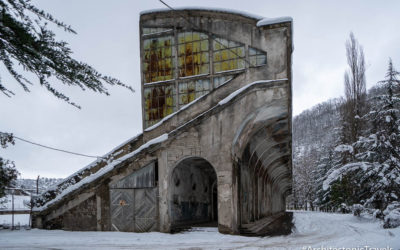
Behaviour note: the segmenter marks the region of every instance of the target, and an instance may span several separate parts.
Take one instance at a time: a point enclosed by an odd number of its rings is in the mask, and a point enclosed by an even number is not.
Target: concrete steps
[[[293,225],[292,220],[293,214],[290,212],[281,212],[258,220],[247,224],[241,224],[240,231],[241,235],[250,236],[285,235],[290,234]]]

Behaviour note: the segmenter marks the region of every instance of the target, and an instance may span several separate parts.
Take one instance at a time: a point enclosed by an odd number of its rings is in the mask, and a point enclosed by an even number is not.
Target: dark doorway
[[[210,163],[202,158],[196,157],[192,157],[183,160],[175,167],[172,173],[170,181],[170,193],[169,200],[171,224],[171,231],[178,231],[185,228],[196,226],[217,226],[218,214],[218,205],[217,178],[215,170]]]

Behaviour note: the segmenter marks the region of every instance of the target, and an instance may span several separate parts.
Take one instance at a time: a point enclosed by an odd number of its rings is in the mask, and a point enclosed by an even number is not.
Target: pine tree
[[[357,151],[352,162],[344,165],[331,172],[324,181],[324,188],[329,190],[331,197],[336,184],[343,182],[349,184],[352,188],[349,193],[345,193],[348,198],[348,205],[358,204],[356,208],[362,207],[374,212],[375,216],[379,217],[383,217],[388,206],[399,203],[400,193],[400,136],[399,103],[400,99],[397,94],[400,83],[398,79],[399,73],[394,68],[390,59],[388,69],[385,80],[379,82],[387,93],[372,97],[374,104],[371,111],[362,118],[369,125],[368,136],[361,136],[357,142],[353,144]]]
[[[323,182],[326,175],[333,166],[333,151],[329,150],[326,154],[327,155],[322,155],[320,159],[318,160],[317,165],[315,172],[316,182],[316,205],[318,205],[322,210],[326,211],[330,210],[328,203],[329,203],[329,198],[325,196],[325,193],[322,186],[323,186]]]
[[[121,86],[133,91],[131,87],[126,85],[114,78],[103,75],[86,63],[80,62],[71,57],[72,52],[67,43],[63,41],[57,41],[53,32],[48,27],[48,22],[52,23],[70,33],[76,33],[71,27],[59,21],[49,14],[32,5],[30,0],[0,0],[0,59],[8,71],[25,91],[29,92],[29,85],[35,84],[18,72],[18,68],[15,67],[15,63],[22,66],[23,70],[31,72],[38,77],[39,83],[55,96],[77,107],[79,107],[76,103],[72,102],[69,97],[58,91],[54,85],[55,82],[62,83],[69,86],[75,86],[79,87],[83,90],[87,89],[108,95],[108,92],[105,84]],[[10,98],[14,93],[2,83],[0,77],[0,91]],[[60,81],[48,80],[53,77]]]
[[[86,63],[78,61],[71,57],[72,52],[67,43],[63,41],[56,40],[55,33],[48,28],[48,23],[53,24],[67,32],[72,33],[76,33],[72,28],[56,19],[51,15],[39,9],[32,4],[30,0],[0,0],[0,59],[10,75],[15,79],[18,85],[28,92],[30,91],[29,86],[34,85],[33,81],[18,72],[23,70],[33,73],[38,79],[40,85],[44,87],[56,97],[80,109],[79,105],[70,100],[70,98],[56,89],[55,83],[61,83],[65,85],[78,87],[83,90],[87,89],[104,94],[109,95],[106,85],[117,85],[133,91],[131,87],[124,84],[117,79],[103,75]],[[16,178],[17,173],[13,162],[4,159],[0,157],[0,197],[3,193],[5,186],[9,185],[12,180]],[[12,134],[0,132],[1,146],[4,148],[9,143],[13,142]],[[0,92],[8,97],[12,97],[14,93],[2,83],[0,75]],[[60,81],[54,81],[53,77],[59,80]]]
[[[399,116],[400,111],[398,107],[400,99],[397,93],[400,86],[400,81],[398,77],[400,73],[394,69],[392,61],[390,58],[386,79],[380,82],[386,90],[386,94],[375,97],[377,100],[378,105],[372,115],[372,122],[377,129],[369,137],[373,139],[372,144],[367,150],[367,154],[373,154],[374,162],[380,165],[376,183],[372,188],[372,196],[366,201],[370,203],[375,203],[376,207],[382,210],[386,208],[391,203],[395,201],[399,201],[400,195],[400,132],[399,127],[400,123]]]

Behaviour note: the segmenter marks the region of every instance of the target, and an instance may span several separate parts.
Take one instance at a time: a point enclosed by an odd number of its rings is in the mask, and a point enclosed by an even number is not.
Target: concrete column
[[[159,204],[159,228],[160,232],[170,232],[170,221],[168,205],[168,192],[169,184],[170,170],[168,164],[168,155],[167,150],[163,150],[158,160],[158,164],[159,182],[158,186]]]
[[[34,227],[39,229],[43,229],[43,224],[42,217],[40,216],[35,216],[35,221],[34,221],[35,223]]]
[[[96,206],[97,210],[96,210],[97,226],[97,231],[102,231],[102,225],[101,221],[102,217],[101,208],[101,197],[98,195],[96,195]]]

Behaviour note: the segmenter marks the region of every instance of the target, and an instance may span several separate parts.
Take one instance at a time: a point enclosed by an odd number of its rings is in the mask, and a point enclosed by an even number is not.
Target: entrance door
[[[111,230],[115,231],[134,232],[143,232],[154,231],[158,229],[158,204],[157,195],[158,191],[157,184],[157,167],[156,162],[153,162],[148,165],[118,181],[118,182],[110,186]]]
[[[134,216],[134,189],[110,189],[111,211],[111,223],[112,231],[116,231],[133,232],[134,230],[134,222],[133,224]]]

